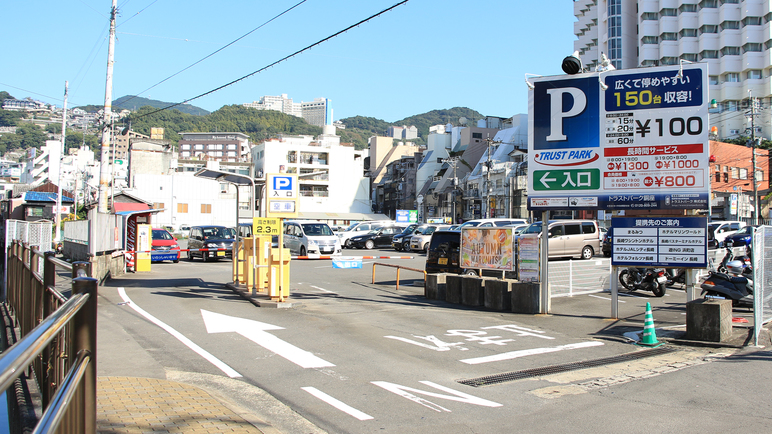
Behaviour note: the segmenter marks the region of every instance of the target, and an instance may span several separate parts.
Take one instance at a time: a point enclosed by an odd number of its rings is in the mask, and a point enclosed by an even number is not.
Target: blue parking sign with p
[[[293,189],[292,181],[292,177],[286,176],[275,176],[273,179],[273,189],[280,191],[292,191]]]
[[[545,150],[565,148],[596,148],[600,146],[600,121],[599,117],[600,103],[600,91],[599,82],[597,77],[562,79],[546,81],[535,81],[534,86],[533,106],[534,132],[534,150]]]

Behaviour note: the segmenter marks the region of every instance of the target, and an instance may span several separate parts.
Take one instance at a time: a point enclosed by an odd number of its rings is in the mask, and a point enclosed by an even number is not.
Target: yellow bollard
[[[276,300],[283,301],[290,296],[290,256],[289,249],[277,249],[272,249],[270,257],[271,261],[270,265],[271,269],[269,276],[269,295],[272,300]]]

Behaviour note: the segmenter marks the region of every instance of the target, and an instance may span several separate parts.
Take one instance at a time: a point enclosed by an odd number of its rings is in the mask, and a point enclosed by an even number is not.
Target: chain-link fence
[[[753,257],[754,277],[754,335],[755,345],[758,345],[759,334],[762,325],[772,320],[772,226],[760,226],[755,232],[753,236],[752,253]]]

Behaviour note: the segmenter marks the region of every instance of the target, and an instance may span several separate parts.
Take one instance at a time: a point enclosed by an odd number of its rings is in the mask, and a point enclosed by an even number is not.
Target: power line
[[[183,69],[175,73],[150,87],[133,96],[121,104],[124,104],[165,82],[179,74],[189,69],[237,42],[285,14],[307,1],[308,0],[303,0],[282,12],[254,29],[215,51]]]
[[[194,97],[188,99],[134,118],[139,119],[177,106],[181,105],[223,89],[272,67],[331,39],[351,29],[369,21],[408,2],[410,0],[404,0],[396,4],[356,23],[327,37],[276,61],[251,73],[211,90]]]

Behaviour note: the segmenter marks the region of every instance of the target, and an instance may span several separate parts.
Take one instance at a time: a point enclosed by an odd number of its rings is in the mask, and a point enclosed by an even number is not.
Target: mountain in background
[[[156,108],[165,108],[175,103],[172,103],[149,99],[141,97],[127,95],[113,101],[112,106],[112,111],[117,111],[125,109],[135,112],[140,108],[146,106],[150,106]],[[183,113],[199,116],[208,115],[210,112],[202,108],[187,104],[183,104],[173,107]],[[94,113],[104,108],[103,106],[95,105],[89,105],[77,107],[90,113]]]
[[[485,117],[480,112],[464,107],[455,107],[450,109],[434,110],[421,114],[414,115],[391,123],[371,117],[358,116],[341,119],[342,123],[346,125],[346,129],[336,131],[341,137],[341,142],[353,142],[358,150],[366,148],[369,137],[376,135],[385,135],[389,126],[415,126],[418,130],[419,140],[411,140],[419,145],[425,144],[429,133],[429,128],[434,125],[444,125],[448,123],[458,125],[460,118],[464,117],[471,123]]]

